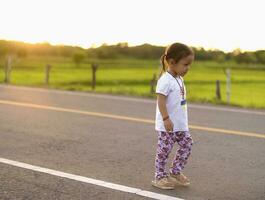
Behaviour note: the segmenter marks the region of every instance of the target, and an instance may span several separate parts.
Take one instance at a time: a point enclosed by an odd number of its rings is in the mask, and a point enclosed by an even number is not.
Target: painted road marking
[[[130,187],[113,183],[103,181],[82,176],[63,172],[51,169],[41,167],[24,163],[7,159],[3,158],[0,158],[0,162],[6,164],[13,166],[19,167],[24,169],[28,169],[34,171],[40,172],[52,175],[59,177],[67,178],[69,179],[87,183],[107,188],[119,191],[135,194],[137,195],[155,199],[160,200],[183,200],[183,199],[171,196],[161,194],[148,191],[137,188]]]
[[[155,123],[154,120],[145,119],[141,118],[137,118],[124,116],[110,114],[104,113],[93,112],[70,109],[58,107],[48,106],[35,104],[18,102],[2,100],[0,100],[0,104],[10,105],[17,106],[33,108],[40,109],[51,110],[56,111],[73,113],[86,115],[93,116],[109,118],[114,119],[130,121],[146,123],[153,124]],[[215,128],[206,127],[193,125],[190,125],[189,128],[197,130],[201,130],[209,132],[221,133],[228,134],[244,136],[252,137],[261,138],[265,139],[265,134],[260,134],[249,132],[244,132],[240,131],[230,130]]]
[[[145,99],[129,97],[120,96],[116,96],[109,94],[98,94],[92,93],[86,92],[88,93],[83,92],[58,90],[54,89],[53,89],[34,88],[21,86],[0,85],[0,87],[4,88],[15,89],[30,91],[40,92],[45,93],[64,94],[66,95],[77,96],[88,97],[101,98],[118,100],[131,101],[135,102],[148,103],[155,104],[156,102],[155,100],[149,99]],[[231,108],[227,108],[212,106],[201,105],[189,104],[189,108],[202,109],[213,110],[229,112],[241,113],[248,114],[265,115],[265,112],[247,110]]]

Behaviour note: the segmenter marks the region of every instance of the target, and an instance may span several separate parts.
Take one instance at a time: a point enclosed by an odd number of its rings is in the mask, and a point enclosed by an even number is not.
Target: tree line
[[[110,45],[104,44],[99,47],[95,48],[89,48],[87,49],[76,46],[58,45],[52,45],[48,43],[31,44],[22,42],[12,41],[0,40],[0,57],[9,54],[14,54],[20,57],[25,57],[30,55],[41,56],[54,56],[71,57],[77,63],[87,58],[110,59],[128,58],[145,59],[158,59],[164,52],[165,46],[157,46],[149,44],[144,44],[130,47],[127,43],[119,43],[115,45]],[[265,50],[249,51],[244,52],[239,49],[235,49],[234,51],[226,53],[222,51],[217,49],[213,50],[207,50],[202,47],[192,47],[195,52],[196,60],[207,61],[212,61],[223,62],[233,60],[239,63],[256,63],[265,64]]]

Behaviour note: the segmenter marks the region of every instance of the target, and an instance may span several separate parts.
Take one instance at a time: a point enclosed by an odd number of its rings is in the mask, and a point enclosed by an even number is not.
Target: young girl
[[[164,55],[162,55],[161,60],[163,67],[158,81],[156,90],[157,96],[156,119],[155,128],[158,134],[158,142],[155,163],[155,179],[152,183],[152,185],[162,189],[173,189],[176,183],[187,187],[190,183],[189,179],[181,172],[186,164],[191,151],[191,147],[193,143],[192,137],[189,132],[187,110],[186,93],[183,78],[188,71],[194,59],[194,51],[189,47],[180,43],[174,43],[167,48]],[[171,166],[168,174],[165,169],[168,157],[172,149],[175,142],[177,142],[179,146]]]

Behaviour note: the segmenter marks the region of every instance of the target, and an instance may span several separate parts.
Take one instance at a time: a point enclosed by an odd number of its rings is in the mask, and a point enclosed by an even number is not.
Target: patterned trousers
[[[184,132],[182,131],[169,133],[167,132],[160,132],[159,130],[158,135],[158,142],[156,154],[155,165],[155,177],[156,179],[160,179],[168,176],[168,174],[165,169],[168,158],[169,155],[176,141],[178,143],[179,147],[174,158],[171,166],[169,170],[170,174],[179,174],[181,170],[183,170],[185,165],[187,164],[187,160],[190,155],[193,142],[192,138],[189,132]]]

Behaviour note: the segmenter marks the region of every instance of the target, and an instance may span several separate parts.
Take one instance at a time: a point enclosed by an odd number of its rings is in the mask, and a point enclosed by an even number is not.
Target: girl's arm
[[[167,97],[161,94],[157,94],[157,97],[159,110],[162,116],[164,122],[165,130],[166,128],[167,132],[169,132],[173,131],[173,124],[169,117],[168,112],[166,106],[166,101]]]

